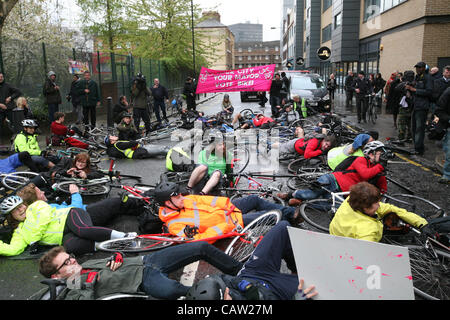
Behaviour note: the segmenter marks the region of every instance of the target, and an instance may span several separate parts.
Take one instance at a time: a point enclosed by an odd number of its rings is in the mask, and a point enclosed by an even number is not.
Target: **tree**
[[[174,71],[178,69],[192,69],[193,65],[192,60],[193,53],[192,49],[192,31],[191,0],[129,0],[126,11],[128,19],[127,27],[129,32],[123,35],[122,40],[133,44],[131,51],[137,56],[164,61],[169,70]],[[195,44],[195,55],[199,65],[205,65],[207,56],[214,55],[216,43],[208,44],[197,42]],[[197,4],[193,7],[194,21],[194,25],[201,20],[200,16],[201,10]],[[201,31],[195,30],[195,38],[199,39]]]
[[[1,55],[2,47],[2,33],[3,29],[6,19],[11,11],[14,7],[17,4],[18,0],[0,0],[0,71],[4,73],[4,68],[2,54]]]

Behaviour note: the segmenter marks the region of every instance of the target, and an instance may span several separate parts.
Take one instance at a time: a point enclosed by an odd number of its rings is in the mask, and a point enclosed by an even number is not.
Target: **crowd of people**
[[[379,242],[383,231],[382,217],[391,211],[429,236],[435,233],[426,220],[414,213],[398,207],[380,202],[381,195],[387,192],[385,145],[379,141],[377,131],[359,134],[351,144],[339,146],[334,135],[328,135],[326,129],[307,139],[302,126],[296,127],[294,139],[271,147],[307,159],[326,159],[332,172],[318,177],[312,188],[276,194],[288,204],[282,205],[252,195],[232,200],[220,194],[220,188],[232,180],[233,164],[225,160],[233,158],[223,139],[214,138],[198,153],[196,164],[182,148],[148,149],[138,141],[142,136],[139,126],[142,119],[147,134],[153,131],[148,110],[149,97],[153,96],[153,108],[158,124],[168,120],[165,106],[169,98],[168,90],[155,78],[150,89],[143,75],[139,73],[131,86],[130,101],[122,95],[113,110],[117,135],[107,134],[103,141],[108,155],[115,158],[138,159],[165,156],[167,171],[186,171],[190,173],[186,188],[175,182],[160,181],[151,193],[158,205],[158,223],[167,233],[189,240],[201,240],[168,247],[150,255],[128,257],[119,251],[107,259],[91,259],[82,264],[77,263],[77,256],[97,251],[99,243],[105,240],[136,237],[138,232],[125,232],[108,227],[111,221],[121,215],[139,216],[146,209],[144,200],[123,195],[105,199],[86,205],[76,184],[70,184],[70,202],[57,203],[47,199],[46,192],[55,176],[95,180],[105,174],[93,166],[87,152],[78,154],[74,159],[53,157],[40,150],[36,135],[37,121],[31,118],[22,120],[23,129],[14,139],[15,154],[0,161],[0,171],[11,172],[23,165],[40,174],[13,195],[3,197],[0,206],[0,213],[5,216],[12,231],[9,242],[0,241],[0,256],[16,256],[35,244],[53,247],[39,259],[39,271],[45,278],[63,280],[78,277],[83,285],[78,288],[66,287],[57,299],[94,299],[116,292],[136,293],[141,291],[157,299],[226,300],[307,300],[319,294],[312,285],[307,288],[299,277],[287,227],[299,227],[302,220],[299,205],[308,200],[329,197],[331,192],[349,192],[348,196],[338,209],[330,225],[330,234]],[[358,122],[366,121],[367,94],[385,90],[389,108],[399,109],[394,120],[399,130],[399,139],[413,139],[416,152],[423,155],[426,120],[448,128],[450,67],[433,81],[424,64],[420,62],[416,66],[416,72],[405,71],[399,79],[397,73],[385,83],[380,74],[367,80],[362,70],[354,80],[350,72],[346,80],[347,104],[351,104],[354,92],[356,97]],[[307,118],[309,107],[305,99],[299,96],[288,98],[289,79],[283,73],[276,74],[269,92],[272,115],[256,114],[250,119],[235,113],[229,95],[225,95],[221,105],[221,113],[233,119],[234,129],[270,129],[282,123]],[[273,210],[281,211],[281,220],[264,236],[246,263],[239,262],[214,246],[214,238],[244,227],[265,213]],[[88,150],[89,146],[79,138],[83,134],[65,125],[65,114],[58,111],[61,98],[55,72],[49,72],[44,88],[51,123],[52,145],[73,145]],[[85,71],[83,81],[75,77],[68,97],[72,100],[77,122],[96,127],[96,108],[100,102],[98,86]],[[198,260],[204,260],[218,269],[221,273],[207,277],[191,286],[186,286],[168,276],[172,272]],[[208,122],[203,113],[196,110],[195,81],[188,77],[182,93],[188,107],[182,109],[181,120],[192,116],[199,121]],[[6,106],[22,95],[13,88],[5,86],[0,73],[0,107],[5,110],[2,115],[12,109]],[[442,182],[450,182],[449,160],[450,138],[447,132],[444,145],[447,159]],[[327,87],[333,100],[337,82],[332,76]],[[283,259],[291,273],[279,272]],[[259,93],[262,107],[266,102],[265,93]],[[412,121],[411,129],[405,129],[408,115]],[[26,111],[26,102],[21,104]]]

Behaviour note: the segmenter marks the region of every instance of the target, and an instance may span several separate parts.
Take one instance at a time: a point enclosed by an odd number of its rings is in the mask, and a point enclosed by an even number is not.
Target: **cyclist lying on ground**
[[[383,222],[379,221],[388,213],[396,213],[400,219],[428,234],[433,233],[428,226],[428,222],[418,215],[393,205],[381,202],[381,193],[375,186],[367,182],[360,182],[350,187],[350,194],[340,206],[330,224],[329,229],[330,234],[364,240],[379,242],[383,234]]]
[[[105,136],[104,142],[107,148],[107,154],[111,157],[119,158],[138,159],[144,159],[151,158],[159,156],[165,156],[168,151],[168,147],[163,147],[153,146],[152,149],[148,148],[144,148],[139,142],[135,141],[122,141],[116,136]]]
[[[71,136],[75,134],[81,134],[81,132],[75,132],[73,129],[69,131],[69,128],[64,125],[65,118],[65,114],[61,112],[55,112],[54,116],[55,120],[50,125],[52,135],[51,142],[53,146],[60,146],[63,140],[68,146],[76,147],[84,149],[88,149],[89,145]]]
[[[321,186],[319,188],[298,190],[288,193],[277,194],[277,196],[283,199],[289,199],[289,205],[299,205],[304,200],[308,200],[332,196],[328,192],[348,192],[351,186],[363,181],[367,181],[375,185],[380,189],[382,193],[386,193],[387,189],[387,181],[385,176],[385,172],[387,165],[387,160],[381,155],[385,153],[384,144],[378,141],[373,141],[366,144],[363,150],[364,157],[358,157],[346,168],[342,171],[335,171],[331,173],[320,176],[315,182]]]
[[[186,300],[302,300],[310,299],[318,294],[312,285],[303,291],[303,279],[299,282],[293,253],[287,228],[290,224],[286,221],[281,221],[272,228],[265,236],[258,245],[252,255],[239,272],[237,276],[225,275],[227,274],[214,275],[201,280],[190,289],[186,295]],[[280,272],[281,264],[283,259],[292,273],[290,274]]]
[[[39,172],[38,168],[32,160],[31,155],[26,151],[22,152],[16,153],[6,158],[2,159],[0,159],[0,173],[9,173],[16,172],[16,169],[24,165],[28,167],[31,171],[35,172]]]
[[[332,148],[327,154],[327,162],[329,167],[333,170],[343,161],[350,156],[364,156],[362,149],[367,143],[375,140],[376,139],[368,134],[359,134],[354,140],[352,144],[348,144],[343,146]]]
[[[128,141],[137,140],[141,138],[141,136],[133,121],[132,120],[132,115],[131,113],[123,112],[121,115],[121,121],[117,124],[118,136],[119,140],[126,141]]]
[[[252,258],[244,265],[213,246],[203,241],[172,246],[148,255],[135,257],[125,257],[119,253],[115,253],[111,258],[90,260],[81,265],[61,247],[54,248],[47,252],[39,261],[39,270],[42,275],[47,278],[68,280],[79,275],[82,284],[79,289],[70,289],[66,287],[56,299],[75,300],[94,300],[115,293],[135,293],[143,291],[155,298],[173,300],[183,296],[192,300],[214,300],[225,299],[248,300],[268,300],[273,299],[292,300],[305,300],[317,295],[313,286],[303,290],[303,281],[299,283],[297,274],[284,274],[279,272],[282,259],[286,260],[290,269],[296,272],[295,264],[287,230],[288,222],[280,222],[265,236],[256,249],[254,255],[260,259]],[[189,264],[203,259],[224,273],[206,278],[189,287],[169,278],[168,274],[178,270]],[[42,292],[35,298],[40,299],[46,292]]]
[[[130,235],[104,227],[94,226],[91,217],[86,211],[79,208],[70,207],[61,209],[56,209],[45,202],[40,200],[36,201],[29,205],[25,204],[23,199],[15,195],[4,198],[0,205],[0,212],[6,215],[8,223],[14,230],[9,244],[0,241],[0,255],[9,256],[15,256],[21,254],[28,246],[36,244],[54,246],[63,244],[69,252],[76,254],[81,254],[94,252],[96,242],[136,235],[135,233]]]
[[[322,134],[317,134],[309,139],[305,138],[304,130],[300,127],[296,127],[295,132],[296,138],[292,139],[287,142],[283,143],[279,145],[279,153],[282,154],[293,154],[291,153],[302,155],[306,159],[314,158],[327,153],[336,143],[336,139],[334,135],[326,135],[327,133],[325,128],[322,129]],[[278,144],[273,144],[271,148],[276,148]]]
[[[238,223],[242,228],[258,217],[269,210],[281,210],[283,220],[289,220],[294,227],[302,221],[298,209],[283,206],[269,202],[255,195],[253,195],[231,201],[226,197],[221,197],[198,195],[191,195],[183,196],[178,184],[171,182],[161,182],[155,189],[155,199],[159,202],[160,206],[159,216],[168,228],[168,232],[174,235],[198,240],[218,236],[231,232],[236,227],[234,222]],[[248,213],[253,210],[257,212]],[[227,215],[230,211],[231,215]]]
[[[231,166],[231,163],[227,163],[227,160],[231,162],[232,156],[226,149],[225,142],[221,140],[219,141],[214,141],[200,152],[197,160],[198,164],[192,172],[187,185],[187,191],[203,195],[209,194],[213,189],[224,185],[224,175],[234,172]]]
[[[43,154],[39,146],[37,139],[37,135],[35,132],[38,125],[36,121],[32,119],[26,119],[22,121],[23,130],[18,134],[16,136],[13,143],[14,145],[14,150],[18,153],[27,151],[30,154],[32,159],[35,164],[44,168],[52,168],[55,164],[41,155]]]
[[[49,174],[45,173],[41,173],[44,177],[48,177],[50,175],[53,179],[55,176],[59,176],[72,178],[91,179],[95,179],[104,177],[103,173],[93,168],[92,168],[89,154],[85,153],[79,153],[73,159],[66,157],[62,157],[58,164],[50,170]]]

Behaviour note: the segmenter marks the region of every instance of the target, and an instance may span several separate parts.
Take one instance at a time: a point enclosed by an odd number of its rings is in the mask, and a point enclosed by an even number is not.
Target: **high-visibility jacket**
[[[11,240],[9,244],[0,241],[0,255],[9,256],[16,256],[23,252],[27,246],[37,242],[43,245],[62,245],[63,233],[67,217],[71,207],[61,209],[57,209],[52,207],[44,201],[38,200],[30,205],[27,209],[25,221],[20,223],[13,233]]]
[[[176,166],[188,165],[192,163],[192,161],[188,153],[183,150],[182,148],[178,147],[174,147],[169,150],[166,156],[166,169],[169,171],[178,171]]]
[[[128,148],[123,150],[118,147],[118,143],[127,143],[130,141],[117,141],[114,145],[115,148],[120,152],[124,154],[126,158],[132,159],[133,157],[134,151],[142,145],[138,144],[135,146],[131,148]]]
[[[29,154],[33,156],[33,155],[37,156],[41,155],[41,150],[38,143],[37,138],[37,134],[30,135],[23,132],[22,132],[18,134],[14,140],[14,148],[16,152],[22,152],[26,151],[30,153]]]
[[[185,236],[184,230],[186,226],[194,227],[198,227],[198,232],[193,239],[203,239],[223,235],[232,231],[235,227],[233,220],[243,227],[242,212],[232,204],[229,198],[223,197],[196,195],[187,195],[183,201],[184,207],[179,210],[175,210],[161,206],[159,212],[159,218],[164,222],[168,229],[169,233],[178,236]],[[230,215],[226,214],[231,211]],[[212,243],[215,241],[207,241]]]
[[[403,220],[409,224],[419,228],[427,224],[427,221],[418,215],[403,209],[387,203],[379,202],[380,206],[376,213],[377,217],[371,217],[359,211],[352,210],[347,198],[339,208],[329,226],[329,231],[331,235],[341,236],[370,241],[378,242],[381,240],[383,233],[383,224],[381,220],[386,214],[393,212],[397,214],[399,218]]]
[[[306,100],[305,98],[302,98],[300,108],[300,110],[302,114],[303,118],[305,118],[307,117],[307,113]],[[297,111],[298,105],[297,106],[297,102],[294,101],[294,111]]]
[[[344,160],[350,156],[360,156],[364,157],[364,155],[361,149],[359,149],[353,153],[349,155],[348,151],[351,147],[353,145],[349,144],[344,146],[332,148],[327,154],[327,162],[329,167],[333,170]]]

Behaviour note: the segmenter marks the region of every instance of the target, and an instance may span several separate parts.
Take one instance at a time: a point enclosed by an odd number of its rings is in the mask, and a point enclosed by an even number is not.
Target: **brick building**
[[[235,58],[235,69],[245,68],[270,64],[276,64],[276,70],[283,69],[281,68],[280,47],[280,41],[276,40],[275,41],[257,42],[244,42],[236,43],[234,54]]]

